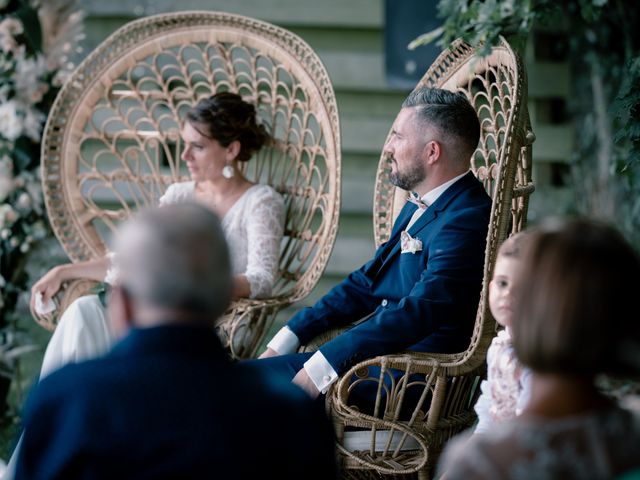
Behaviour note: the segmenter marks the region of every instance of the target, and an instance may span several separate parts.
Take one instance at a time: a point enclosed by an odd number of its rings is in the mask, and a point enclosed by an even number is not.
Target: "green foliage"
[[[617,156],[615,166],[615,172],[621,180],[621,187],[623,191],[621,208],[625,210],[623,218],[625,231],[632,232],[637,244],[640,245],[640,94],[640,55],[629,60],[624,71],[624,76],[620,90],[612,105],[611,111],[615,121],[614,125],[619,127],[614,137]]]
[[[76,42],[81,38],[83,16],[75,11],[77,0],[0,0],[0,375],[4,380],[17,378],[19,356],[34,349],[26,344],[24,329],[18,326],[19,317],[18,308],[20,295],[28,290],[29,280],[25,267],[34,246],[51,234],[44,206],[40,176],[40,143],[44,123],[58,90],[72,66],[67,54],[74,51]],[[3,410],[4,392],[0,387],[0,414]]]
[[[566,31],[568,40],[568,61],[574,83],[569,100],[569,109],[578,133],[572,155],[576,196],[574,207],[579,213],[605,217],[619,225],[636,245],[640,247],[640,43],[636,30],[640,22],[640,14],[635,0],[445,0],[440,0],[438,6],[439,15],[443,20],[442,27],[422,35],[409,44],[409,49],[435,41],[444,49],[455,39],[461,38],[479,50],[480,54],[487,54],[503,35],[517,51],[523,52],[526,41],[535,25],[550,26],[557,31]]]

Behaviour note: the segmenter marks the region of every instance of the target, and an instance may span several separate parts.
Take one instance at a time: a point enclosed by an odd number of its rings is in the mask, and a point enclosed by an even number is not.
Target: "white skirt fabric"
[[[86,295],[75,300],[64,312],[47,346],[42,364],[40,378],[44,377],[53,371],[68,363],[73,363],[97,357],[107,352],[110,348],[114,339],[107,316],[106,310],[102,305],[97,295]]]

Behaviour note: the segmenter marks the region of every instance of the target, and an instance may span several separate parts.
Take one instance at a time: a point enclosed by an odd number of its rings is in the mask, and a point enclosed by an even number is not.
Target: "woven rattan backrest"
[[[180,158],[182,147],[178,131],[186,111],[200,99],[219,91],[234,91],[257,106],[259,120],[275,138],[274,146],[265,148],[245,166],[248,179],[271,185],[286,198],[287,219],[281,257],[281,274],[274,293],[290,292],[293,301],[308,294],[322,274],[335,240],[340,200],[340,129],[335,95],[326,70],[313,50],[301,38],[279,27],[247,17],[217,12],[198,11],[154,16],[128,23],[109,37],[79,66],[57,97],[45,129],[42,154],[43,184],[46,205],[54,231],[73,262],[104,255],[111,231],[139,207],[154,205],[170,183],[188,179]]]
[[[484,361],[484,354],[494,333],[494,322],[489,313],[486,298],[487,285],[492,271],[498,246],[509,234],[521,230],[525,224],[528,205],[528,196],[533,190],[531,179],[531,146],[534,137],[529,128],[526,76],[522,62],[504,39],[501,44],[493,49],[490,55],[484,58],[477,57],[473,48],[461,41],[456,42],[439,56],[423,77],[416,88],[423,86],[436,87],[465,93],[475,108],[481,121],[481,136],[479,145],[471,160],[472,169],[493,199],[485,260],[483,289],[475,328],[468,354],[476,354],[479,361]],[[390,161],[382,155],[378,166],[374,202],[374,232],[376,244],[381,244],[389,238],[393,222],[405,202],[407,192],[394,187],[389,183]]]

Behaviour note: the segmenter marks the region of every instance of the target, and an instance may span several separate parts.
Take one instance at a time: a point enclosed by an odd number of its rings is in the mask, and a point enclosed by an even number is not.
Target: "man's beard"
[[[424,167],[419,159],[416,159],[411,165],[409,170],[405,172],[400,172],[397,163],[392,159],[396,164],[396,171],[390,173],[389,178],[391,184],[406,191],[411,191],[426,178],[426,174]]]

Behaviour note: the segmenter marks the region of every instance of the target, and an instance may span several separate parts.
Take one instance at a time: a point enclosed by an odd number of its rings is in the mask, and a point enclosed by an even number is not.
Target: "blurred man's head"
[[[200,323],[213,325],[213,321],[225,311],[230,300],[231,282],[230,263],[228,251],[220,223],[216,215],[205,207],[190,202],[142,211],[121,226],[117,236],[115,248],[118,271],[118,286],[114,288],[110,304],[113,326],[116,333],[124,333],[129,325],[150,326],[171,323]]]

